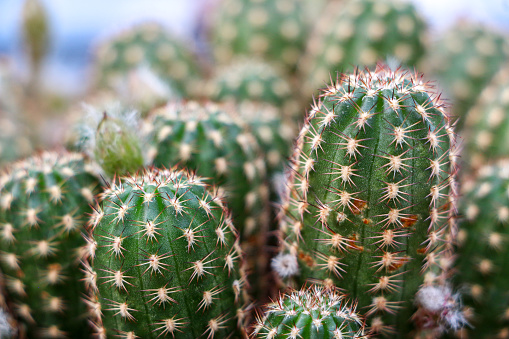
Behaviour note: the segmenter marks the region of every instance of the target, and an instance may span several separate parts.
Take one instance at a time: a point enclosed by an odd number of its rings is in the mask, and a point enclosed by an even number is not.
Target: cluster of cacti
[[[397,0],[357,0],[355,1],[333,1],[328,4],[307,44],[307,49],[299,65],[304,81],[302,92],[305,96],[309,96],[328,82],[336,77],[336,72],[345,72],[353,70],[354,66],[363,67],[367,66],[371,67],[381,60],[389,58],[395,58],[395,62],[410,66],[416,65],[424,53],[426,36],[425,24],[416,10],[413,4]]]
[[[392,71],[387,66],[379,65],[376,71],[358,71],[352,75],[342,75],[322,92],[320,99],[309,112],[304,126],[298,138],[292,159],[288,193],[281,209],[281,253],[273,259],[273,267],[280,277],[299,286],[308,281],[341,288],[359,303],[359,307],[365,310],[371,330],[377,333],[386,333],[396,330],[394,337],[410,331],[410,319],[414,311],[412,300],[420,287],[445,284],[447,270],[451,263],[449,248],[446,244],[453,227],[455,171],[455,140],[446,108],[430,85],[423,82],[421,77],[401,70]]]
[[[442,89],[448,98],[452,100],[453,106],[452,113],[458,118],[457,130],[461,131],[466,120],[465,115],[472,107],[485,87],[500,68],[509,58],[509,37],[506,33],[498,32],[482,25],[461,21],[452,27],[433,45],[428,57],[423,60],[422,68],[426,70],[427,74],[436,76]]]
[[[344,338],[360,339],[368,337],[364,335],[364,326],[362,318],[356,311],[356,304],[349,304],[344,295],[318,286],[312,286],[298,291],[294,290],[281,296],[275,301],[267,305],[266,314],[256,320],[252,337],[262,339],[295,338],[323,339]]]
[[[135,71],[141,67],[147,67],[168,85],[171,93],[171,89],[184,96],[195,96],[200,94],[201,87],[200,82],[202,75],[202,71],[194,51],[189,49],[189,45],[177,39],[161,25],[154,23],[146,23],[123,32],[103,43],[98,49],[96,55],[96,67],[95,71],[98,82],[110,87],[116,88],[126,81],[126,72]]]
[[[463,301],[470,309],[467,313],[470,325],[464,329],[463,337],[480,338],[509,338],[509,288],[508,261],[509,251],[507,245],[509,234],[508,222],[509,218],[509,160],[502,160],[494,164],[483,167],[474,179],[465,183],[462,190],[462,197],[459,210],[465,219],[458,235],[458,252],[456,280],[463,294]]]
[[[86,245],[81,234],[87,213],[91,212],[89,205],[93,201],[94,192],[98,184],[98,179],[90,173],[91,169],[84,161],[83,156],[76,154],[41,153],[43,154],[12,164],[0,178],[0,268],[5,280],[8,301],[13,305],[14,314],[25,326],[25,330],[31,338],[59,338],[63,337],[86,338],[88,334],[85,305],[80,302],[81,294],[85,291],[81,277],[79,265],[80,246]]]
[[[308,21],[304,10],[304,4],[299,0],[224,0],[218,4],[214,25],[212,28],[211,37],[212,42],[211,47],[214,57],[218,64],[222,65],[230,63],[233,59],[239,56],[255,57],[267,61],[283,72],[288,73],[294,72],[308,35]]]
[[[488,161],[509,155],[509,63],[499,70],[493,79],[480,95],[476,104],[468,113],[465,119],[465,135],[466,151],[468,154],[468,168],[475,169],[483,165]]]
[[[245,284],[246,280],[242,265],[243,259],[237,232],[217,190],[200,177],[183,171],[153,169],[111,183],[100,195],[102,202],[90,219],[93,235],[89,237],[88,256],[93,266],[87,265],[85,281],[89,284],[92,294],[88,302],[98,317],[94,322],[99,335],[132,338],[157,338],[161,337],[192,338],[204,337],[211,338],[240,337],[244,323]]]
[[[218,102],[237,102],[241,103],[246,101],[266,104],[270,104],[282,110],[282,116],[291,119],[299,116],[299,108],[295,101],[294,93],[290,85],[280,73],[268,63],[254,59],[241,59],[232,62],[232,63],[217,70],[215,75],[208,85],[208,95],[211,100]]]

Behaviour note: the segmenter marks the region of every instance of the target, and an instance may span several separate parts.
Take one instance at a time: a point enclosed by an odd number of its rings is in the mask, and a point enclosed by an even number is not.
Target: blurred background
[[[204,11],[214,5],[217,0],[111,0],[107,1],[99,0],[78,1],[58,0],[41,0],[45,7],[50,20],[50,46],[42,71],[42,83],[52,91],[72,95],[78,95],[84,92],[86,88],[87,72],[92,60],[94,45],[102,39],[134,24],[150,20],[155,20],[166,26],[177,35],[193,39],[202,44],[199,33],[201,16],[206,15]],[[504,29],[509,30],[509,0],[412,0],[426,18],[433,33],[438,34],[454,24],[458,18],[470,19]],[[25,79],[28,77],[27,61],[23,52],[21,25],[23,0],[0,0],[0,55],[6,55],[13,58],[17,75]]]

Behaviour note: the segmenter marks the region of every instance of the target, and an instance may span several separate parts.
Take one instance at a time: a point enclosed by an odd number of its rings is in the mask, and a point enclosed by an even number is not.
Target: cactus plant
[[[153,23],[144,23],[123,32],[102,43],[96,52],[96,67],[95,71],[98,82],[109,87],[118,87],[118,82],[125,81],[124,74],[131,70],[135,70],[143,66],[148,67],[174,90],[183,96],[195,96],[200,94],[201,90],[199,86],[202,71],[194,51],[189,49],[189,44],[180,41],[159,24]]]
[[[319,101],[312,106],[297,141],[292,159],[288,194],[283,202],[281,213],[281,253],[273,259],[273,268],[279,276],[290,283],[301,285],[306,281],[342,288],[351,297],[357,299],[361,308],[365,309],[372,330],[376,333],[389,333],[395,329],[394,338],[410,331],[410,319],[413,312],[412,301],[420,286],[440,286],[445,283],[452,260],[447,243],[454,234],[455,171],[456,155],[454,135],[446,108],[429,84],[422,81],[422,76],[399,69],[394,71],[380,63],[374,72],[357,70],[353,75],[341,74],[337,80],[322,91]]]
[[[88,333],[86,318],[86,308],[80,301],[81,295],[85,290],[80,278],[80,272],[78,259],[81,246],[86,245],[80,233],[83,229],[85,213],[90,213],[94,191],[98,184],[98,179],[90,173],[91,169],[84,161],[83,155],[46,153],[10,165],[7,172],[0,177],[0,268],[4,276],[8,297],[14,305],[14,313],[24,324],[29,337],[34,338],[86,338]]]
[[[352,71],[353,65],[372,67],[381,59],[384,60],[388,57],[394,57],[405,65],[410,66],[416,65],[425,52],[426,33],[424,21],[420,17],[413,4],[397,0],[360,0],[356,1],[331,1],[324,10],[324,17],[318,22],[315,30],[309,39],[306,51],[299,65],[300,71],[305,80],[303,93],[307,99],[316,89],[323,86],[330,78],[334,79],[338,70],[342,72]]]
[[[105,336],[117,336],[131,338],[196,338],[202,336],[209,338],[226,338],[238,332],[236,324],[243,324],[244,285],[246,281],[242,266],[242,256],[237,232],[217,190],[208,186],[204,179],[184,171],[148,169],[141,173],[111,184],[101,195],[102,204],[92,216],[88,258],[94,262],[85,269],[87,273],[85,280],[97,295],[89,300],[103,317],[95,320],[95,328]]]
[[[255,0],[225,0],[218,3],[216,15],[213,23],[211,35],[213,54],[219,65],[229,64],[236,56],[253,56],[269,62],[282,72],[286,74],[294,72],[300,55],[308,35],[308,26],[307,18],[303,10],[303,4],[298,0],[286,0],[282,1],[274,0],[259,1]]]
[[[509,334],[509,295],[507,291],[509,284],[509,267],[507,262],[508,250],[506,245],[509,234],[507,223],[509,219],[509,160],[503,160],[491,165],[485,166],[479,170],[479,174],[473,179],[464,183],[460,205],[460,211],[465,220],[461,222],[458,237],[457,281],[464,293],[463,300],[470,310],[468,313],[471,326],[464,330],[464,335],[473,338],[507,338]]]
[[[266,62],[254,59],[241,59],[234,60],[230,65],[219,68],[214,77],[209,83],[208,87],[209,97],[212,101],[221,102],[229,101],[241,103],[245,101],[270,104],[281,109],[282,116],[289,120],[293,120],[298,116],[299,108],[296,102],[290,85],[276,69]]]
[[[499,70],[488,86],[484,89],[475,105],[467,115],[465,125],[466,157],[465,164],[472,169],[478,169],[484,164],[495,159],[509,156],[509,63]]]
[[[279,297],[276,301],[266,305],[267,310],[263,317],[258,317],[251,338],[274,339],[291,338],[314,339],[350,338],[355,339],[365,338],[362,318],[357,314],[355,305],[349,305],[344,296],[334,291],[315,286],[299,290],[293,290]]]
[[[444,34],[442,39],[438,40],[430,50],[429,55],[423,62],[422,68],[428,74],[434,74],[438,80],[444,92],[453,103],[453,114],[459,118],[457,123],[456,130],[461,132],[465,119],[465,114],[472,108],[485,86],[509,58],[509,39],[507,35],[484,26],[466,21],[460,21]]]

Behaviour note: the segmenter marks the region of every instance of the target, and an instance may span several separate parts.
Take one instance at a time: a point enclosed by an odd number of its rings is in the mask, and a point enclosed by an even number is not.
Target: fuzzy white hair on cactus
[[[10,324],[7,318],[7,314],[3,311],[5,310],[0,309],[0,338],[2,338],[4,336],[9,337],[12,333],[12,329]]]
[[[296,256],[288,253],[286,254],[281,253],[272,259],[271,264],[272,269],[277,273],[279,277],[284,278],[295,275],[297,275],[299,270]]]

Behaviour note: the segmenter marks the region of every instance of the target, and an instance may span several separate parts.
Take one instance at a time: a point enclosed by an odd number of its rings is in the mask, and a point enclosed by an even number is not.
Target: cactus
[[[231,63],[236,56],[246,56],[259,58],[270,63],[285,74],[293,73],[308,35],[308,26],[307,18],[303,10],[303,4],[298,0],[287,0],[283,1],[273,0],[260,1],[256,0],[226,0],[219,3],[211,34],[213,54],[218,64],[223,65]]]
[[[256,322],[251,337],[262,339],[273,339],[292,338],[315,339],[349,338],[356,339],[367,338],[364,334],[363,322],[361,318],[356,312],[355,305],[349,305],[344,296],[336,292],[316,286],[312,286],[299,291],[293,290],[282,296],[276,301],[266,306],[267,310],[263,317],[259,317]]]
[[[96,54],[97,63],[95,71],[98,82],[108,87],[118,87],[120,82],[125,81],[125,73],[143,66],[148,67],[175,91],[186,97],[199,95],[201,90],[199,85],[202,71],[194,51],[189,49],[189,45],[177,39],[163,27],[155,23],[146,23],[134,27],[121,33],[102,43]]]
[[[454,103],[452,113],[459,118],[456,128],[458,132],[462,130],[465,119],[465,113],[469,111],[475,103],[485,86],[509,58],[509,39],[507,34],[495,31],[487,27],[465,21],[460,21],[446,32],[443,37],[430,48],[430,55],[425,59],[421,69],[425,69],[427,74],[434,74],[443,90],[448,97]]]
[[[228,65],[218,69],[213,79],[209,82],[208,89],[209,97],[212,101],[221,102],[225,101],[242,103],[246,101],[260,103],[270,104],[281,109],[281,115],[289,120],[293,120],[298,116],[299,108],[295,103],[295,99],[290,85],[276,69],[266,62],[254,59],[245,59],[241,58],[234,61]]]
[[[299,65],[300,71],[305,80],[303,93],[307,99],[316,89],[323,86],[330,78],[334,79],[338,70],[344,72],[350,71],[354,65],[372,67],[379,61],[384,60],[388,57],[394,57],[405,65],[410,66],[417,64],[425,49],[426,32],[424,22],[417,13],[413,4],[395,0],[360,0],[356,1],[331,1],[324,10],[325,16],[318,22],[315,30],[308,42],[305,53]]]
[[[374,72],[357,70],[353,75],[341,74],[336,81],[323,90],[319,101],[312,106],[298,139],[292,160],[288,194],[283,202],[280,214],[281,248],[272,265],[277,274],[290,283],[301,285],[307,280],[312,282],[341,288],[363,308],[374,332],[386,334],[395,329],[394,338],[410,331],[410,319],[413,312],[412,299],[420,286],[440,286],[445,283],[452,260],[447,243],[454,234],[455,171],[456,155],[454,136],[446,109],[431,85],[422,81],[422,76],[399,69],[394,71],[380,63]]]
[[[97,295],[90,298],[89,303],[103,317],[95,320],[95,328],[104,335],[147,339],[163,337],[184,338],[196,338],[202,336],[210,338],[225,338],[237,332],[237,324],[243,324],[245,314],[243,309],[245,276],[242,267],[242,256],[237,232],[217,190],[209,188],[204,179],[183,171],[154,169],[114,182],[101,195],[102,202],[90,220],[92,235],[89,240],[88,258],[93,260],[92,267],[87,264],[85,280]]]
[[[509,251],[506,245],[509,234],[507,223],[509,219],[509,198],[507,189],[509,185],[509,160],[505,160],[486,166],[479,170],[479,175],[473,180],[465,182],[462,191],[462,198],[460,202],[460,213],[464,216],[465,220],[461,222],[458,237],[457,282],[463,292],[463,302],[469,307],[470,311],[466,312],[471,326],[465,330],[463,337],[480,338],[507,338],[509,334],[509,295],[506,290],[509,285],[509,268],[507,262]]]
[[[239,122],[237,117],[227,113],[218,106],[211,104],[199,105],[193,102],[184,105],[176,104],[170,104],[160,110],[152,117],[153,137],[152,142],[153,148],[150,152],[155,166],[171,167],[179,164],[197,172],[199,176],[214,178],[214,183],[223,186],[226,190],[227,200],[233,212],[234,219],[243,239],[260,232],[261,223],[259,218],[268,198],[268,190],[265,184],[266,169],[254,136]]]
[[[91,168],[84,163],[83,155],[75,154],[42,153],[41,155],[12,164],[6,173],[0,177],[0,268],[4,276],[8,298],[13,302],[15,315],[25,324],[29,338],[86,338],[88,333],[86,318],[86,307],[80,302],[81,294],[85,291],[83,284],[79,279],[80,273],[78,260],[80,247],[86,244],[81,235],[85,214],[91,212],[90,204],[98,181],[96,177],[90,174]]]
[[[509,121],[508,117],[509,109],[509,64],[499,70],[488,86],[484,89],[477,102],[467,115],[465,125],[465,135],[467,156],[465,164],[472,169],[478,169],[484,164],[495,159],[509,156]]]

